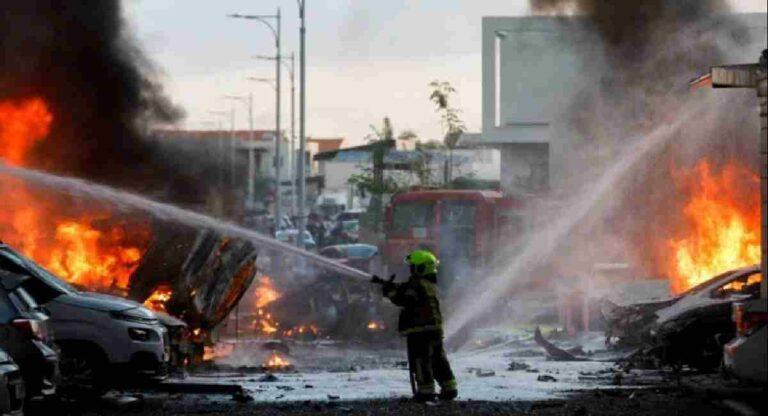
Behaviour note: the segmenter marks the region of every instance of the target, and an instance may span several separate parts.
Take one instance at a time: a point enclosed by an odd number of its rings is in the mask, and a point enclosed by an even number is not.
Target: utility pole
[[[224,135],[224,131],[223,127],[222,118],[227,116],[227,112],[222,110],[210,110],[209,114],[216,116],[217,123],[218,145],[218,163],[219,167],[218,172],[218,178],[219,186],[223,188],[225,181],[225,173],[224,152],[225,154],[224,145],[225,140]]]
[[[253,96],[250,92],[248,96],[244,96],[228,95],[224,97],[226,99],[243,103],[247,108],[249,116],[249,139],[250,143],[245,147],[248,153],[248,165],[246,185],[246,208],[251,208],[255,203],[255,158],[253,146],[255,136],[253,114]]]
[[[229,159],[230,171],[230,185],[234,190],[235,182],[235,123],[235,113],[234,102],[230,109],[230,155]]]
[[[300,132],[298,174],[298,232],[297,241],[300,247],[304,248],[304,234],[306,227],[306,211],[305,207],[306,201],[306,173],[305,169],[306,149],[306,132],[305,128],[306,116],[306,39],[305,10],[306,0],[297,0],[299,8],[300,26],[300,119],[299,128]]]
[[[291,211],[292,215],[297,215],[298,210],[297,206],[296,185],[298,173],[296,160],[297,160],[295,145],[296,140],[295,125],[295,55],[293,51],[289,57],[283,57],[281,63],[285,65],[287,70],[289,71],[291,96],[290,105],[291,108],[290,113],[290,151],[289,164],[291,168],[290,179]],[[258,55],[253,58],[264,60],[276,60],[275,56],[268,56]],[[263,78],[248,78],[255,81],[267,82],[273,85],[272,80]]]
[[[267,26],[272,32],[275,40],[276,50],[276,97],[275,144],[275,154],[274,161],[276,188],[274,216],[275,218],[276,230],[279,230],[282,222],[281,173],[282,162],[281,151],[281,130],[280,126],[281,112],[280,104],[281,78],[280,62],[281,56],[281,17],[280,10],[278,7],[276,15],[255,15],[233,14],[228,15],[228,17],[259,21]],[[273,18],[275,22],[275,26],[270,22]]]

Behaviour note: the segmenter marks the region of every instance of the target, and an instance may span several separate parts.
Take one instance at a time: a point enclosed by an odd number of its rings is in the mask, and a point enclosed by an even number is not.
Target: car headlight
[[[157,323],[158,321],[156,317],[152,312],[147,309],[143,308],[136,308],[122,311],[114,311],[109,314],[115,319],[124,321],[146,323],[148,324]]]
[[[135,341],[146,342],[158,337],[153,337],[154,332],[148,329],[142,328],[129,328],[128,333],[130,338]]]

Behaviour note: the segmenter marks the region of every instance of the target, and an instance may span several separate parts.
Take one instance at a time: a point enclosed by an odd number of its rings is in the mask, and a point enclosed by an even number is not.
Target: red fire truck
[[[484,190],[413,190],[393,196],[386,210],[385,224],[386,238],[383,249],[383,259],[390,272],[405,273],[403,260],[409,251],[420,248],[427,249],[437,254],[441,262],[441,276],[447,279],[447,284],[463,275],[485,269],[493,264],[495,256],[501,246],[511,243],[522,230],[523,223],[520,211],[521,203],[513,198],[503,196],[500,192]]]

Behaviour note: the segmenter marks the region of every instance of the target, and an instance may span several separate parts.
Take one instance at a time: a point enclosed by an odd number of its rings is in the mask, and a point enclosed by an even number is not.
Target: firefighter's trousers
[[[441,331],[430,331],[407,334],[407,340],[408,356],[415,389],[416,396],[424,397],[435,396],[435,379],[441,387],[441,396],[452,399],[457,395],[457,384],[445,352],[443,344],[443,337]]]

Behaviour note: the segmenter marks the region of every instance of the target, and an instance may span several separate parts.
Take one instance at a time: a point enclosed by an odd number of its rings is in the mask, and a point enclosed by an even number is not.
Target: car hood
[[[715,305],[726,303],[732,303],[735,299],[715,299],[706,297],[690,296],[686,296],[670,306],[656,311],[655,313],[657,317],[656,324],[661,325],[683,316],[689,312],[696,309],[709,307]]]
[[[115,311],[120,312],[143,306],[139,303],[122,298],[114,296],[89,292],[79,292],[76,294],[72,294],[60,296],[54,301],[64,304],[107,312],[111,312]]]

